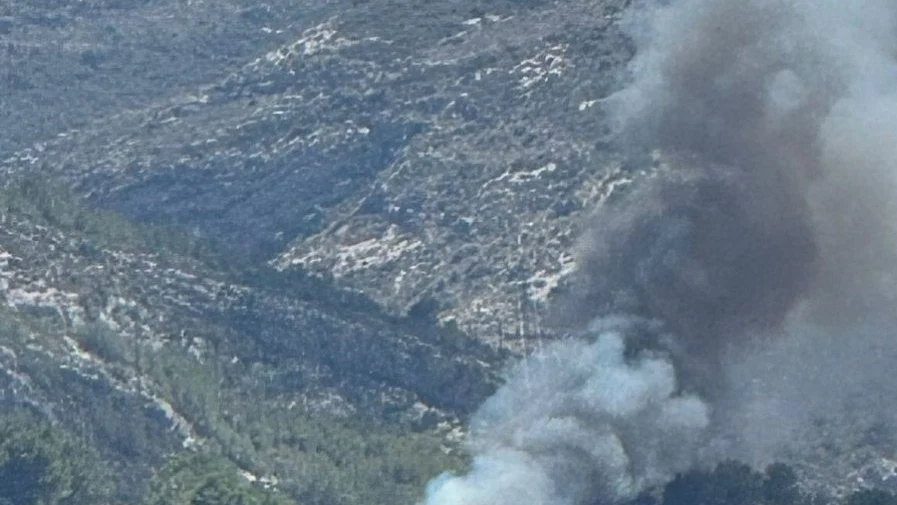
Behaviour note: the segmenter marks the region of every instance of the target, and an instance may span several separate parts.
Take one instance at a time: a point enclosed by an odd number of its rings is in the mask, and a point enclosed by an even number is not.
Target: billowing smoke
[[[631,318],[605,317],[591,325],[595,341],[578,340],[556,344],[517,366],[505,386],[484,404],[471,425],[471,448],[475,456],[471,473],[462,477],[444,477],[430,484],[428,505],[464,505],[575,504],[603,501],[609,504],[629,497],[642,488],[666,481],[674,471],[687,469],[692,463],[695,447],[709,421],[707,406],[696,396],[679,394],[675,369],[666,355],[656,351],[628,352],[625,339],[647,333],[657,334],[657,326]]]
[[[612,99],[625,145],[659,150],[674,167],[634,192],[623,205],[601,209],[583,255],[584,283],[597,298],[616,291],[634,290],[639,307],[688,334],[698,333],[707,338],[741,338],[747,329],[777,328],[797,302],[811,302],[825,317],[846,321],[864,315],[868,306],[885,295],[893,297],[895,256],[893,220],[897,145],[897,3],[885,0],[849,2],[794,0],[682,0],[631,22],[642,49],[633,64],[635,83]],[[617,223],[623,218],[631,226],[624,232]],[[648,23],[649,29],[637,30],[639,23]],[[622,265],[624,273],[609,273]],[[609,275],[618,284],[607,286]]]
[[[639,50],[631,65],[631,84],[606,101],[623,152],[652,172],[596,209],[581,243],[573,295],[564,300],[567,318],[591,327],[588,338],[557,343],[513,372],[505,386],[483,406],[471,429],[472,471],[464,476],[444,476],[430,485],[427,505],[536,504],[569,505],[622,501],[692,465],[697,458],[739,457],[762,463],[782,456],[796,457],[821,437],[818,426],[826,426],[826,437],[850,441],[855,430],[872,426],[892,432],[897,400],[891,378],[897,362],[897,158],[897,3],[890,0],[679,0],[665,5],[636,5],[626,22]]]
[[[726,437],[726,454],[761,463],[786,456],[797,459],[832,440],[857,440],[867,427],[893,434],[897,397],[891,378],[897,359],[897,133],[897,3],[887,0],[836,1],[778,0],[680,0],[666,7],[636,9],[628,21],[640,50],[632,64],[633,84],[610,99],[622,146],[634,156],[651,150],[660,170],[599,210],[582,243],[575,313],[591,318],[610,311],[628,311],[662,320],[677,337],[680,352],[675,358],[684,387],[702,393],[712,405],[714,437]]]

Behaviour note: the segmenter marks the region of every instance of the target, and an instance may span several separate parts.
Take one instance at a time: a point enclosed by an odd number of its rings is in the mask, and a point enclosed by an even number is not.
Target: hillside
[[[119,8],[97,8],[112,26],[139,18],[144,30],[118,28],[122,41],[111,47],[87,40],[82,51],[109,52],[94,68],[78,63],[72,54],[57,54],[66,64],[44,68],[33,58],[21,64],[43,88],[13,89],[5,100],[16,111],[40,97],[58,117],[78,117],[76,125],[30,116],[24,123],[10,115],[8,124],[37,130],[4,157],[0,169],[9,174],[37,168],[70,184],[93,203],[145,221],[170,223],[228,243],[235,253],[272,262],[279,270],[301,268],[333,274],[340,284],[364,292],[392,313],[403,314],[410,306],[429,297],[438,300],[440,317],[493,342],[505,334],[537,335],[546,297],[572,267],[569,253],[581,215],[628,173],[601,138],[606,127],[598,101],[616,89],[632,48],[616,23],[626,1],[577,2],[433,3],[421,6],[400,2],[328,2],[326,6],[268,3],[251,8],[226,2],[194,2],[177,8],[160,1]],[[47,41],[89,36],[93,25],[80,10],[31,7],[22,9],[67,20],[38,30]],[[51,85],[49,72],[85,74],[85,79],[109,79],[114,93],[97,97],[85,83],[84,98],[53,102],[53,93],[73,94],[68,82]],[[173,35],[161,46],[146,41],[154,25]],[[5,37],[12,41],[38,29],[13,23]],[[132,89],[139,102],[117,94]],[[58,51],[62,44],[47,44],[47,51]],[[145,68],[137,74],[123,62]],[[199,29],[185,29],[190,18]]]
[[[622,432],[620,440],[678,442],[647,431],[663,423],[616,415],[614,397],[571,393],[608,378],[591,362],[582,377],[564,362],[544,367],[545,391],[532,387],[529,361],[523,361],[523,387],[508,379],[519,356],[550,362],[553,345],[599,339],[584,328],[604,316],[651,320],[620,351],[621,378],[658,368],[658,398],[708,392],[706,444],[688,455],[699,462],[646,473],[650,488],[631,504],[893,505],[893,494],[850,494],[865,487],[897,488],[890,382],[897,293],[890,242],[890,147],[891,113],[882,103],[844,100],[867,115],[831,114],[844,91],[890,89],[897,66],[860,68],[867,54],[845,56],[818,41],[865,41],[893,64],[893,25],[852,34],[852,16],[789,18],[761,1],[699,0],[679,4],[708,8],[708,18],[679,12],[687,28],[659,48],[633,37],[632,0],[0,0],[0,375],[0,504],[281,505],[417,504],[452,472],[481,468],[474,459],[503,444],[554,464],[566,450],[574,462],[559,473],[605,467],[591,435]],[[510,382],[513,402],[485,423],[486,442],[476,442],[477,412]],[[633,134],[610,105],[621,89],[643,93]],[[558,419],[585,428],[577,441],[555,426]],[[689,359],[708,370],[700,381],[690,377]],[[725,461],[727,453],[743,457],[753,468]],[[766,466],[783,453],[791,467]],[[625,134],[649,141],[620,143]],[[834,184],[811,186],[832,174]]]
[[[151,474],[170,454],[196,446],[227,457],[249,472],[281,476],[291,487],[308,485],[294,473],[319,453],[296,443],[295,436],[334,451],[351,451],[361,433],[378,432],[389,450],[370,457],[408,459],[403,450],[441,455],[439,438],[409,434],[415,431],[448,435],[490,390],[498,355],[466,336],[450,333],[425,320],[398,319],[381,314],[373,302],[317,279],[294,276],[287,279],[264,268],[238,267],[186,234],[137,226],[113,214],[91,211],[61,190],[39,180],[22,179],[5,188],[0,206],[2,227],[3,353],[2,401],[5,406],[26,405],[88,437],[115,466],[121,492],[133,500]],[[321,487],[344,471],[324,457],[316,466]],[[405,485],[412,491],[441,468],[424,464]],[[361,458],[352,465],[370,466],[371,479],[389,463]]]

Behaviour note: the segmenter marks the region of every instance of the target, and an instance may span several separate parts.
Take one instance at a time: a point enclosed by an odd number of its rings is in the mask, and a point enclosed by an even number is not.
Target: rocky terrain
[[[0,129],[0,172],[6,188],[0,201],[0,307],[0,405],[25,404],[95,440],[117,469],[124,500],[170,455],[186,447],[213,447],[258,480],[291,482],[290,493],[316,504],[337,494],[331,487],[312,493],[303,487],[320,451],[267,434],[305,415],[324,425],[352,420],[351,436],[381,428],[390,442],[421,434],[402,451],[452,453],[462,421],[495,389],[506,356],[559,333],[549,316],[553,297],[575,267],[572,251],[589,210],[652,167],[633,164],[611,147],[602,99],[621,87],[634,49],[619,25],[628,0],[429,1],[151,0],[0,0]],[[436,471],[424,464],[412,470],[387,462],[382,470],[396,481],[358,477],[355,490],[416,489]],[[851,483],[893,480],[894,463],[876,452],[836,467]],[[328,452],[336,481],[363,473]],[[359,493],[332,503],[390,502]]]
[[[601,139],[605,125],[597,102],[615,89],[632,49],[616,24],[625,2],[492,3],[450,2],[424,8],[396,2],[365,3],[314,9],[281,16],[288,6],[261,5],[253,9],[202,2],[170,11],[206,20],[207,8],[216,12],[205,25],[252,32],[252,39],[200,29],[189,42],[174,38],[163,51],[174,62],[151,68],[177,76],[168,87],[154,90],[155,98],[136,105],[122,96],[116,112],[104,114],[93,95],[62,108],[81,119],[74,128],[56,120],[57,131],[40,131],[3,158],[2,169],[8,173],[37,169],[64,179],[95,203],[143,220],[173,223],[222,240],[244,255],[270,261],[281,271],[298,267],[331,274],[343,285],[365,292],[392,313],[401,314],[427,297],[438,301],[440,317],[493,342],[503,334],[537,334],[542,306],[554,286],[572,268],[569,252],[581,214],[627,174]],[[114,45],[116,58],[131,62],[147,53],[146,33],[134,29],[122,35],[129,43]],[[222,37],[216,58],[233,57],[216,65],[195,55],[195,37]],[[95,70],[102,78],[129,78],[146,87],[147,80],[125,67],[100,62]],[[163,1],[108,16],[141,17],[141,23],[168,23],[144,12],[170,12]],[[56,36],[93,22],[73,11]],[[51,90],[16,89],[10,101],[46,97]],[[36,29],[12,24],[7,35],[11,41]],[[97,114],[91,119],[75,110],[81,102]],[[104,46],[87,42],[82,51],[100,51]],[[185,81],[184,66],[198,66]],[[257,38],[255,55],[244,49]],[[43,69],[30,69],[41,83]]]
[[[229,266],[181,236],[149,232],[109,214],[97,214],[43,185],[27,179],[6,189],[0,209],[0,282],[6,331],[1,343],[0,399],[8,404],[30,404],[49,416],[84,428],[115,461],[131,467],[124,475],[137,479],[177,448],[216,442],[225,446],[248,412],[290,412],[378,424],[382,422],[415,430],[437,430],[447,435],[491,390],[499,356],[463,335],[450,334],[427,323],[381,315],[373,302],[315,280],[294,275],[287,280],[274,271]],[[255,457],[255,467],[273,464]]]

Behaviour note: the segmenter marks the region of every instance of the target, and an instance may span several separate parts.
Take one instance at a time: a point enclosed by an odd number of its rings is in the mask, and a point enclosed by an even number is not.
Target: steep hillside
[[[91,439],[115,465],[123,497],[133,499],[168,455],[192,447],[223,454],[250,472],[279,477],[282,486],[300,497],[326,492],[328,479],[339,479],[347,464],[332,461],[360,448],[357,444],[381,444],[383,451],[352,459],[354,485],[370,499],[378,493],[414,492],[445,463],[438,439],[412,432],[450,434],[457,422],[491,391],[497,355],[463,335],[450,333],[425,320],[398,319],[382,315],[374,303],[315,278],[293,276],[287,280],[264,269],[236,265],[188,235],[136,226],[115,215],[87,210],[65,193],[29,177],[12,183],[0,197],[0,278],[2,283],[0,400],[4,406],[27,405]],[[396,461],[416,466],[399,482],[377,476]],[[311,463],[317,484],[302,476]]]
[[[333,275],[340,283],[365,292],[392,313],[401,314],[427,297],[438,301],[440,317],[491,341],[505,334],[538,334],[543,302],[572,265],[568,254],[581,213],[627,177],[628,170],[601,140],[606,126],[597,102],[617,88],[621,71],[633,52],[617,23],[626,0],[573,2],[431,2],[421,5],[404,2],[336,2],[304,4],[289,15],[274,15],[276,4],[257,7],[258,15],[239,16],[230,3],[194,2],[175,10],[186,19],[206,20],[210,9],[218,12],[204,27],[223,22],[232,35],[214,55],[256,53],[237,66],[238,56],[217,64],[180,53],[190,42],[169,49],[178,64],[198,66],[180,77],[181,67],[163,69],[179,76],[166,86],[165,98],[133,106],[128,112],[85,118],[77,129],[32,136],[36,144],[6,156],[1,168],[8,173],[37,169],[65,180],[94,202],[142,220],[169,222],[225,241],[233,250],[260,260],[272,260],[281,271],[299,267]],[[97,75],[116,75],[147,87],[144,77],[100,67]],[[21,92],[9,97],[16,109],[30,96]],[[167,24],[166,20],[149,16],[140,23]],[[146,50],[143,39],[135,38],[129,47]],[[45,37],[65,37],[62,26]],[[75,114],[71,105],[53,106]],[[206,27],[192,37],[205,37]],[[265,40],[260,32],[277,34]],[[123,82],[115,89],[132,89]]]
[[[806,492],[791,505],[823,503],[813,493],[836,495],[860,487],[897,483],[890,388],[892,306],[897,298],[885,217],[864,228],[861,209],[897,207],[877,182],[891,157],[888,117],[862,116],[832,134],[826,155],[794,161],[816,149],[820,124],[860,57],[828,58],[835,50],[788,61],[830,35],[845,36],[838,15],[812,30],[772,12],[753,18],[711,13],[690,44],[711,40],[703,52],[665,32],[690,66],[669,98],[662,92],[637,127],[651,131],[661,117],[665,134],[625,153],[614,140],[607,98],[638,79],[636,44],[625,31],[626,0],[0,0],[0,436],[0,483],[23,454],[55,462],[56,502],[84,505],[73,498],[146,505],[272,504],[335,505],[417,503],[431,477],[469,464],[461,450],[465,421],[499,385],[506,361],[570,335],[554,302],[581,288],[581,320],[592,319],[609,307],[664,321],[684,338],[721,337],[711,356],[689,356],[717,373],[694,390],[724,389],[737,380],[747,396],[707,404],[742,424],[708,448],[708,462],[752,437],[766,444],[744,458],[756,468],[722,465],[718,476],[695,467],[668,484],[730,478],[772,505],[776,472],[758,473],[784,441],[806,447],[791,457]],[[711,180],[739,163],[746,174],[781,165],[789,169],[746,186],[765,194],[702,192],[684,182],[667,196],[682,205],[644,210],[631,198],[635,219],[605,202],[624,201],[655,175],[706,169]],[[840,308],[838,280],[854,289],[850,325],[818,325],[826,343],[784,324],[813,295]],[[796,233],[763,234],[790,218],[811,216],[823,247],[840,261],[816,279],[812,255],[785,256]],[[607,253],[573,282],[576,247],[590,214],[608,209]],[[769,340],[797,335],[793,347],[754,342],[755,314],[741,309],[751,303],[778,308]],[[819,166],[839,175],[841,166],[862,166],[870,177],[788,193],[788,182],[815,180]],[[713,314],[751,322],[734,345],[744,356],[729,357],[726,327],[700,324]],[[554,454],[539,430],[552,431],[555,411],[529,403],[545,419],[526,440],[541,457]],[[71,467],[94,467],[112,483],[80,495],[71,489],[82,474]],[[718,52],[719,23],[733,20],[744,38]],[[869,82],[855,89],[888,90],[895,69],[889,66]],[[778,212],[805,190],[821,200],[791,213]],[[885,505],[891,497],[873,494],[849,499],[846,505]],[[678,283],[701,293],[703,305],[664,287]],[[730,263],[704,272],[687,261],[696,251],[705,261]],[[808,275],[800,289],[780,289],[791,271]],[[762,27],[776,35],[751,46],[763,59],[743,50]],[[658,354],[687,354],[661,334]],[[685,391],[678,370],[663,393]],[[637,499],[641,505],[658,502],[658,487]],[[637,423],[626,435],[651,443]],[[497,428],[516,450],[518,433]],[[891,36],[877,49],[893,60]],[[737,289],[760,278],[766,290]],[[845,383],[864,394],[838,396]],[[531,393],[527,360],[522,390]],[[801,87],[801,71],[818,87]],[[634,365],[629,347],[620,367]],[[720,487],[702,491],[718,502]],[[726,212],[748,224],[732,227]],[[879,251],[857,245],[881,240]],[[649,77],[644,95],[659,91]],[[709,214],[702,228],[689,219]],[[886,109],[859,101],[859,110]],[[790,43],[793,31],[810,37]],[[882,288],[861,294],[863,283]],[[731,263],[747,268],[732,276]]]
[[[194,92],[197,87],[226,76],[236,67],[254,58],[262,51],[290,41],[290,31],[295,22],[322,19],[330,14],[314,3],[281,1],[257,2],[240,0],[192,1],[162,0],[40,0],[25,2],[6,0],[0,3],[0,52],[3,56],[0,126],[5,133],[0,142],[0,152],[9,153],[73,129],[77,130],[108,117],[147,107],[160,106]]]

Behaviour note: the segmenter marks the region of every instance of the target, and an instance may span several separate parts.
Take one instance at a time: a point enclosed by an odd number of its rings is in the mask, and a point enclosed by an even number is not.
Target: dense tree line
[[[114,502],[111,474],[99,455],[89,444],[27,408],[17,408],[0,416],[0,505],[93,505]],[[784,464],[773,464],[761,472],[739,462],[727,461],[710,470],[694,470],[678,475],[657,494],[645,494],[628,505],[825,505],[831,503],[842,505],[897,505],[897,495],[883,490],[859,490],[836,502],[802,492],[794,469]],[[297,501],[265,482],[259,482],[227,458],[203,451],[185,451],[172,457],[154,474],[141,505],[296,505]],[[289,429],[283,434],[312,453],[317,453],[341,466],[357,465],[372,454],[397,449],[376,441],[349,441],[345,447],[319,446],[315,435],[303,430]],[[362,492],[315,470],[309,470],[317,487],[305,489],[301,503],[318,504],[341,503],[334,497]],[[413,452],[398,449],[392,469],[399,480],[417,485],[416,466],[427,461],[415,458]],[[414,497],[398,493],[394,496],[363,496],[359,503],[413,503]]]
[[[258,478],[215,449],[214,444],[172,455],[154,474],[139,505],[294,505],[298,503],[327,505],[390,503],[413,503],[427,480],[440,471],[445,461],[436,445],[427,450],[416,435],[397,437],[375,432],[365,435],[339,423],[324,423],[307,418],[289,419],[283,415],[271,426],[247,426],[253,440],[247,451],[254,452],[289,444],[305,455],[296,460],[282,460],[275,469],[291,481],[285,484]],[[28,408],[18,408],[0,416],[0,505],[94,505],[117,502],[113,473],[90,443]]]
[[[0,503],[7,505],[94,505],[107,497],[110,491],[109,474],[95,450],[88,444],[67,432],[41,419],[39,415],[26,409],[17,409],[0,417]]]
[[[112,474],[97,452],[89,443],[27,408],[16,408],[0,417],[0,505],[99,505],[115,501]],[[156,473],[143,501],[143,505],[294,505],[293,501],[277,491],[255,484],[238,470],[237,466],[223,457],[201,452],[186,451],[174,457]]]

